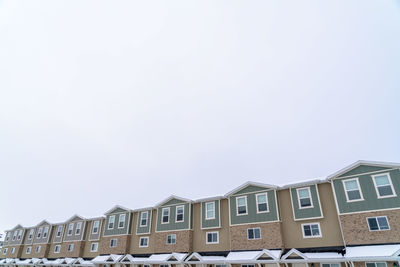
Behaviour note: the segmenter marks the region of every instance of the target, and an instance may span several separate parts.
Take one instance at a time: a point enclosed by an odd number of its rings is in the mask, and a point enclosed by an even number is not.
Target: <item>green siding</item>
[[[233,194],[234,195],[245,194],[253,192],[256,192],[268,190],[268,188],[262,187],[258,186],[250,185]]]
[[[257,214],[256,199],[255,195],[261,192],[247,194],[247,201],[248,215],[242,215],[236,216],[236,196],[232,196],[229,198],[230,204],[230,219],[231,225],[242,224],[246,224],[263,222],[278,221],[277,212],[277,205],[275,199],[275,194],[276,194],[275,190],[265,190],[265,187],[263,192],[267,192],[267,196],[269,208],[269,212],[265,213],[261,213]]]
[[[120,213],[127,212],[127,211],[123,209],[116,207],[118,208],[116,208],[110,212],[110,215],[117,213]]]
[[[152,218],[152,212],[151,210],[147,210],[145,211],[140,211],[138,214],[137,226],[136,231],[139,234],[149,233],[151,228]],[[140,226],[140,222],[141,214],[144,212],[148,212],[148,221],[147,226]]]
[[[131,223],[130,212],[126,212],[113,213],[106,216],[104,232],[104,236],[119,235],[127,234],[127,231],[129,234],[131,229],[130,225]],[[123,228],[118,228],[119,219],[119,215],[124,213],[125,215],[125,224]],[[110,216],[113,216],[111,215],[115,215],[115,219],[114,228],[112,229],[108,229],[108,224]],[[117,212],[117,211],[118,210],[114,211]]]
[[[157,210],[157,226],[156,230],[159,231],[171,231],[188,229],[190,228],[189,223],[191,216],[189,209],[190,205],[189,203],[185,203],[179,202],[179,204],[171,206],[167,206],[170,208],[170,214],[169,223],[163,224],[161,223],[162,219],[162,209],[166,207],[160,206]],[[184,207],[184,221],[182,222],[176,222],[176,207],[183,205]],[[166,203],[165,205],[170,205]]]
[[[333,180],[333,184],[340,213],[347,213],[354,212],[375,210],[396,208],[400,208],[400,173],[399,168],[395,170],[387,171],[382,171],[379,173],[384,173],[389,172],[393,185],[395,191],[397,195],[396,197],[384,198],[378,199],[377,195],[371,174],[366,174],[358,176],[361,189],[364,199],[363,201],[351,202],[347,202],[342,180],[350,179],[351,178],[335,179]]]
[[[391,169],[387,167],[371,166],[365,165],[361,165],[345,173],[340,175],[339,177],[344,177],[354,175],[358,175],[364,173],[379,171],[384,170]]]
[[[316,185],[313,185],[309,186],[311,194],[313,207],[311,208],[300,209],[298,199],[297,192],[296,188],[291,188],[292,200],[292,205],[294,213],[295,219],[305,219],[310,218],[321,217],[322,215],[321,208],[319,204],[319,202]],[[299,187],[302,188],[307,188],[305,187]]]
[[[201,212],[202,216],[201,221],[202,228],[215,228],[220,227],[220,209],[219,211],[220,205],[220,200],[217,200],[213,201],[201,202]],[[209,202],[214,202],[215,204],[215,219],[212,219],[206,220],[206,214],[205,210],[206,204],[207,203]]]
[[[161,205],[164,206],[172,205],[183,204],[187,202],[177,199],[174,198],[172,199],[167,202]]]

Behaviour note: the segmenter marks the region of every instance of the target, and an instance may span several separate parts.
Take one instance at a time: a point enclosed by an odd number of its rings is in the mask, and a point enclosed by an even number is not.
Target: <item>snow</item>
[[[371,246],[365,246],[347,247],[346,249],[346,253],[345,257],[348,258],[358,258],[379,257],[385,257],[398,256],[394,254],[400,251],[400,245],[375,245]]]
[[[332,252],[321,252],[319,253],[302,253],[309,259],[344,259],[344,258],[341,254]]]
[[[269,255],[277,260],[278,260],[281,254],[281,250],[263,250],[261,251],[249,251],[231,252],[229,253],[226,259],[227,262],[244,261],[253,261],[257,260],[258,257],[265,253],[265,254]]]
[[[109,255],[102,255],[98,256],[92,260],[92,263],[106,263],[106,262],[110,263],[110,260],[115,263],[119,261],[123,256],[124,255],[111,254]]]

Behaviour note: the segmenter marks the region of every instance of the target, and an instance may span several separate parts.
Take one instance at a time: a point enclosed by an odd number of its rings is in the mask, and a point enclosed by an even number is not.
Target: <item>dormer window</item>
[[[11,235],[11,232],[8,232],[6,237],[6,241],[8,241]]]

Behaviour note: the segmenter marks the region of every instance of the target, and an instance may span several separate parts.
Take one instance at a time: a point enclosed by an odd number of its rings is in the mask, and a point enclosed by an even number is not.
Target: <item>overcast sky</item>
[[[69,1],[0,1],[0,185],[1,189],[0,232],[17,225],[32,226],[45,219],[55,223],[64,221],[76,213],[85,217],[99,216],[118,203],[131,209],[151,206],[173,194],[192,199],[223,194],[249,180],[273,184],[291,183],[300,180],[324,177],[360,159],[400,162],[400,0],[330,1],[215,1]]]

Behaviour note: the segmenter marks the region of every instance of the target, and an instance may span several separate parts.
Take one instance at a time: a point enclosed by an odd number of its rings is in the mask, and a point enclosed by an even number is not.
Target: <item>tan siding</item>
[[[154,253],[155,251],[155,224],[157,219],[157,215],[156,210],[153,210],[152,215],[151,222],[151,230],[150,234],[146,234],[136,235],[137,219],[138,221],[139,212],[134,212],[133,214],[132,231],[133,233],[130,238],[131,238],[130,242],[129,253],[134,254],[147,254]],[[139,247],[139,243],[140,237],[149,237],[149,246],[147,247]]]

